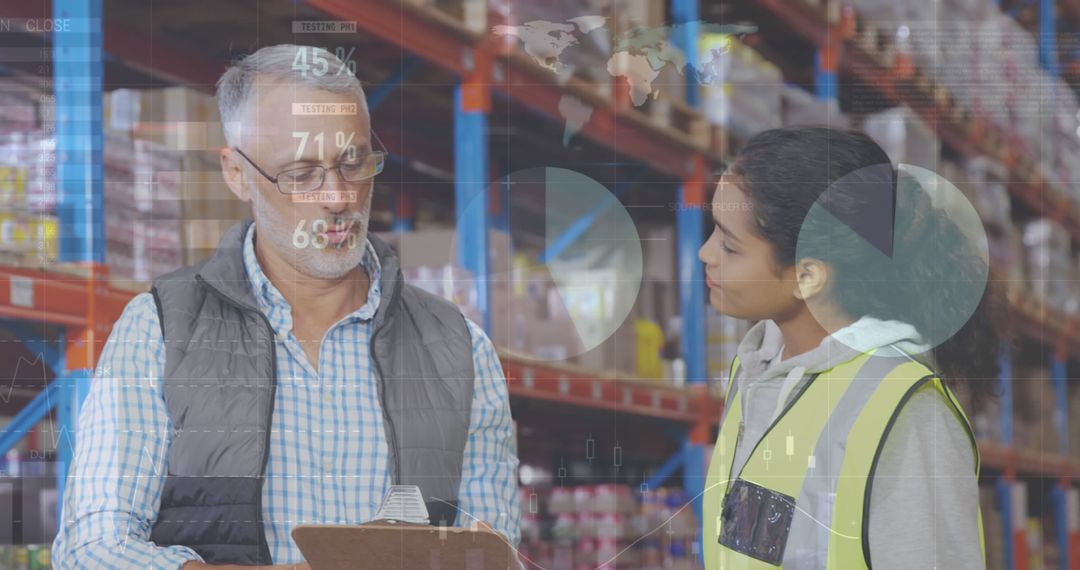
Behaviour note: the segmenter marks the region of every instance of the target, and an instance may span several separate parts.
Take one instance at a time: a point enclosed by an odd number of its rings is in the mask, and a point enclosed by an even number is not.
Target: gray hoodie
[[[974,471],[974,460],[967,432],[942,398],[930,385],[917,391],[904,406],[886,439],[875,474],[870,507],[869,536],[872,563],[875,570],[904,569],[985,569],[979,544],[977,520],[978,484]],[[916,330],[905,323],[865,318],[825,338],[817,348],[782,361],[783,338],[779,329],[771,320],[755,324],[737,348],[741,366],[736,379],[743,409],[743,433],[736,446],[734,465],[737,474],[757,443],[777,415],[814,373],[826,371],[867,351],[890,344],[910,354],[928,354]]]

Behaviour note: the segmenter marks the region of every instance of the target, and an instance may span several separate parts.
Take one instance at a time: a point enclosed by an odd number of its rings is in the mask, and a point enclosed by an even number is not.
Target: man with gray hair
[[[320,48],[279,44],[262,49],[234,64],[219,81],[217,94],[228,146],[219,153],[225,181],[237,198],[252,204],[254,218],[231,227],[210,260],[158,277],[151,292],[135,296],[112,329],[83,409],[53,561],[56,568],[201,568],[219,565],[307,567],[289,532],[299,524],[358,524],[372,519],[391,484],[418,485],[424,497],[432,524],[489,525],[514,546],[518,540],[517,460],[505,378],[490,339],[453,305],[403,282],[396,254],[368,231],[374,177],[381,172],[387,154],[373,134],[362,86],[335,56]]]

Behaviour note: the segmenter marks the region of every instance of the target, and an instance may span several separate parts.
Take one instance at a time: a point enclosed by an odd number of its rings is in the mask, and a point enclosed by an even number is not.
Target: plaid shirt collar
[[[243,248],[243,258],[246,271],[259,307],[268,318],[276,333],[285,334],[292,330],[292,316],[291,307],[279,290],[270,281],[262,270],[255,254],[254,246],[255,224],[251,223],[245,236]],[[345,322],[369,321],[375,314],[379,307],[381,291],[380,279],[381,275],[381,266],[376,253],[369,240],[365,239],[364,244],[365,251],[360,264],[370,277],[370,285],[366,302],[362,307],[345,317]]]

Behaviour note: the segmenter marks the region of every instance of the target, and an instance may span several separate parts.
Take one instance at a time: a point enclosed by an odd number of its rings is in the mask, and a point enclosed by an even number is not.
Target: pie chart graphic
[[[828,261],[830,296],[844,313],[854,318],[863,315],[910,324],[919,332],[924,349],[932,349],[947,341],[968,322],[980,303],[986,288],[989,270],[989,243],[980,217],[965,195],[947,179],[925,168],[902,164],[896,170],[896,185],[892,184],[892,165],[884,164],[857,170],[835,181],[813,204],[801,228],[796,247],[796,259],[819,259]],[[820,323],[828,322],[838,306],[811,300],[807,305]],[[840,339],[851,347],[864,352],[873,339]]]
[[[493,262],[487,275],[491,297],[492,336],[497,345],[523,350],[540,360],[561,361],[589,352],[608,341],[627,320],[638,298],[643,272],[642,247],[634,220],[615,195],[603,184],[585,174],[559,167],[536,167],[513,172],[492,184],[491,192],[505,191],[506,203],[501,206],[509,211],[506,230],[514,245],[513,262],[508,266]],[[486,206],[476,201],[465,207],[477,208]]]

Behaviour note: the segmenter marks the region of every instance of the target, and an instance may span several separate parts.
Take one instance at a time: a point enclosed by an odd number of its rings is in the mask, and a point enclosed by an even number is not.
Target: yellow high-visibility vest
[[[799,391],[769,427],[739,473],[733,473],[733,461],[743,417],[736,378],[738,362],[733,363],[724,416],[711,461],[703,499],[703,541],[705,570],[765,570],[783,567],[789,570],[854,570],[871,568],[867,533],[873,477],[883,443],[903,405],[920,388],[930,383],[945,399],[971,438],[977,477],[980,457],[969,421],[951,391],[931,370],[894,348],[888,347],[860,356],[813,377]],[[976,513],[984,561],[985,548],[981,512]]]

